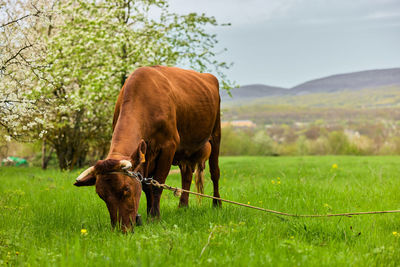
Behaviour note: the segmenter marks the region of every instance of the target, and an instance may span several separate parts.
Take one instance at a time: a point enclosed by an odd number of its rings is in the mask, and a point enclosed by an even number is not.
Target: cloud
[[[324,24],[342,23],[367,20],[378,22],[383,20],[398,19],[400,15],[400,1],[396,0],[337,0],[333,1],[325,0],[249,0],[245,1],[241,0],[171,0],[170,5],[172,10],[179,13],[185,13],[192,12],[205,13],[210,16],[215,16],[221,22],[230,22],[234,25],[244,25],[275,22],[313,24],[311,25]]]
[[[368,19],[372,19],[376,20],[383,19],[399,19],[400,17],[400,11],[386,11],[382,12],[375,12],[365,17]]]
[[[178,13],[187,13],[191,12],[204,13],[209,16],[215,16],[220,23],[231,22],[233,27],[221,27],[216,30],[220,41],[220,47],[228,47],[228,52],[221,55],[222,60],[235,63],[228,73],[229,77],[241,84],[258,83],[273,84],[289,87],[306,80],[335,73],[380,68],[397,67],[400,59],[397,46],[400,36],[398,32],[400,25],[400,0],[201,0],[169,0],[171,10]]]
[[[180,13],[186,13],[190,12],[205,13],[210,16],[214,16],[221,22],[230,22],[235,25],[258,23],[286,16],[291,7],[295,6],[297,2],[302,2],[299,0],[250,0],[245,1],[241,0],[204,0],[200,1],[186,0],[171,0],[170,3],[171,10]]]

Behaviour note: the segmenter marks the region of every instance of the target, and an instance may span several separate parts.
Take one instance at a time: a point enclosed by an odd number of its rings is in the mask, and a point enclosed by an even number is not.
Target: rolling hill
[[[327,93],[348,90],[354,91],[369,88],[376,88],[396,85],[400,85],[400,68],[396,68],[392,69],[371,70],[351,73],[334,75],[309,81],[296,86],[290,89],[290,92],[297,95],[311,93]]]
[[[252,102],[261,103],[290,104],[296,105],[301,104],[307,106],[308,98],[312,99],[313,106],[318,105],[314,100],[322,97],[329,98],[335,94],[335,99],[343,99],[345,105],[349,92],[352,97],[358,98],[358,94],[366,106],[374,105],[376,101],[393,105],[392,101],[382,101],[382,98],[395,97],[396,99],[395,104],[397,104],[397,91],[400,95],[400,68],[393,68],[387,69],[371,70],[341,74],[334,75],[305,82],[291,88],[285,88],[260,84],[247,85],[232,89],[232,98],[225,92],[221,94],[223,106],[233,106],[250,105],[255,104]]]
[[[232,98],[224,91],[221,92],[221,97],[223,100],[244,99],[251,99],[268,96],[277,95],[282,95],[286,94],[289,90],[285,88],[281,87],[270,86],[261,84],[253,84],[251,85],[245,85],[238,88],[236,88],[232,89]]]

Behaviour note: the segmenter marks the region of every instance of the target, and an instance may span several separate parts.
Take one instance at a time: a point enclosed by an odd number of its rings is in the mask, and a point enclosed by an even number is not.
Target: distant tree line
[[[288,155],[396,155],[400,154],[400,122],[391,122],[385,121],[379,122],[339,124],[333,125],[328,125],[319,120],[315,123],[297,125],[293,124],[270,125],[266,128],[262,127],[251,129],[224,127],[222,131],[221,155],[267,155],[271,156]]]

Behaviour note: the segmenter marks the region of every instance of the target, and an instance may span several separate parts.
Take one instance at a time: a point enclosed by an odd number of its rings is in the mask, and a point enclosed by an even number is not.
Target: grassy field
[[[108,215],[105,205],[95,192],[93,187],[77,188],[71,185],[79,172],[42,171],[35,168],[0,168],[0,265],[60,266],[188,266],[192,265],[217,266],[224,264],[236,266],[322,266],[400,266],[400,233],[400,214],[331,218],[284,218],[245,208],[224,204],[221,209],[212,209],[210,200],[204,199],[200,204],[192,195],[188,209],[177,209],[178,201],[169,191],[164,191],[161,206],[162,220],[155,222],[146,222],[145,207],[146,201],[143,193],[140,211],[144,220],[144,225],[135,229],[135,233],[124,235],[117,231],[111,231]],[[400,157],[225,157],[221,158],[221,193],[222,197],[267,208],[294,213],[329,213],[374,210],[400,209]],[[166,180],[169,185],[180,186],[180,174],[173,174]],[[212,191],[212,184],[207,175],[205,189],[207,194]],[[82,234],[80,229],[86,229],[88,234]]]

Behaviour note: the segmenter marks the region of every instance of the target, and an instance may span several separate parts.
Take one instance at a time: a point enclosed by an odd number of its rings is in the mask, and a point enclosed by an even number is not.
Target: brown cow
[[[124,231],[131,228],[138,210],[139,202],[142,188],[145,193],[147,200],[147,214],[153,217],[160,217],[160,201],[162,189],[148,185],[126,175],[120,172],[128,169],[139,173],[146,177],[154,177],[159,183],[164,183],[170,170],[171,164],[177,165],[181,168],[182,184],[183,189],[190,189],[194,166],[200,162],[205,162],[204,158],[209,156],[209,162],[211,177],[214,187],[214,196],[219,197],[218,183],[220,175],[218,160],[221,134],[220,121],[220,102],[218,81],[213,75],[172,67],[155,66],[138,68],[126,81],[118,97],[115,109],[113,124],[113,134],[110,148],[107,158],[98,162],[92,167],[83,172],[77,179],[75,186],[96,185],[96,192],[105,201],[109,211],[112,225],[120,223]],[[182,194],[179,206],[188,206],[188,194]],[[213,199],[213,206],[220,206],[221,202]]]

